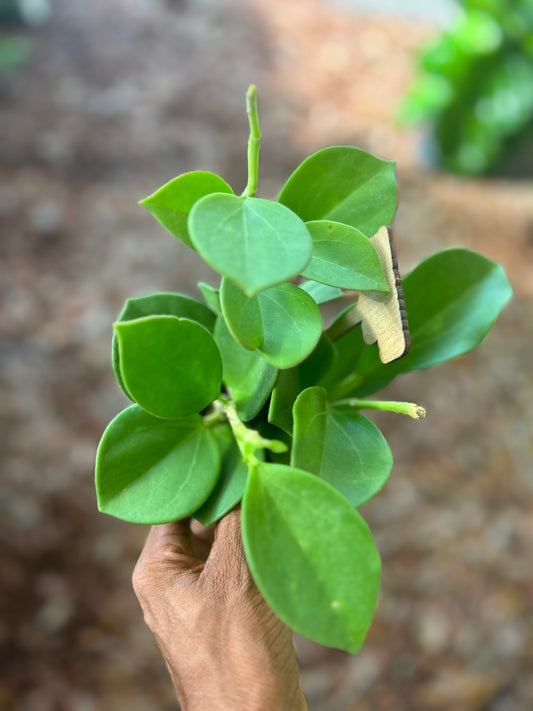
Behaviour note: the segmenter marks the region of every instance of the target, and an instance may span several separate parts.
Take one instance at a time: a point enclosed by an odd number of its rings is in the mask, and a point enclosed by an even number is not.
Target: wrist
[[[209,709],[216,711],[285,711],[308,711],[307,703],[298,683],[298,679],[286,681],[281,686],[279,678],[271,678],[262,671],[250,674],[248,669],[245,674],[226,675],[214,665],[202,666],[202,673],[184,676],[188,680],[183,684],[184,677],[178,675],[170,666],[169,669],[182,711],[205,711]]]
[[[208,693],[204,695],[200,692],[185,702],[178,697],[182,711],[204,711],[209,708],[218,711],[273,711],[308,711],[308,707],[302,692],[298,689],[298,694],[294,697],[282,697],[276,696],[271,693],[265,694],[256,694],[252,691],[243,693],[215,696]]]

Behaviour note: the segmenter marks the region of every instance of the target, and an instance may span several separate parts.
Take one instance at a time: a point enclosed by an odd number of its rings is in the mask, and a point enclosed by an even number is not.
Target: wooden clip
[[[352,312],[352,324],[361,322],[363,338],[366,344],[378,343],[380,359],[383,363],[389,363],[407,354],[410,348],[410,340],[405,306],[397,262],[394,255],[390,230],[384,225],[370,240],[379,257],[385,278],[390,289],[387,293],[372,291],[360,292],[358,301]]]

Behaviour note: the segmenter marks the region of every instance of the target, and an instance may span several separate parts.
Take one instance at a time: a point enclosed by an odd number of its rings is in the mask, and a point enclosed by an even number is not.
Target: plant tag
[[[378,343],[380,359],[383,363],[388,363],[408,354],[410,346],[410,340],[405,305],[398,266],[394,255],[390,230],[384,226],[369,240],[378,254],[387,283],[390,289],[387,293],[372,291],[361,292],[357,304],[353,310],[353,321],[354,325],[361,322],[363,337],[366,344]]]

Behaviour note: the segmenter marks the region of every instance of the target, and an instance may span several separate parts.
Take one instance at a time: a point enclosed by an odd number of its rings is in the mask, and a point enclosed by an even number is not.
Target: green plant
[[[290,627],[320,643],[354,652],[360,648],[373,616],[379,587],[380,559],[368,527],[357,509],[383,486],[392,468],[392,454],[380,430],[358,411],[369,407],[423,417],[423,409],[411,404],[363,399],[403,372],[423,368],[464,353],[481,341],[512,292],[501,267],[475,252],[456,248],[431,256],[406,277],[404,285],[412,345],[409,355],[391,361],[407,349],[401,319],[396,334],[400,350],[382,362],[376,345],[365,344],[377,338],[381,350],[391,331],[373,320],[372,309],[397,304],[398,286],[377,250],[374,234],[386,235],[396,207],[395,165],[348,146],[326,148],[309,157],[293,172],[276,202],[255,198],[260,137],[254,86],[247,94],[251,129],[248,154],[249,180],[240,197],[218,176],[203,172],[184,173],[141,202],[173,235],[198,252],[222,277],[219,289],[200,283],[204,303],[180,294],[162,293],[128,300],[114,327],[113,364],[118,383],[134,404],[119,414],[106,429],[97,454],[96,483],[99,510],[136,523],[160,523],[192,516],[208,526],[242,501],[242,537],[250,570],[265,599]],[[339,305],[333,323],[323,331],[319,304]],[[343,289],[360,291],[359,303],[343,308]],[[358,311],[365,298],[369,310]],[[363,316],[363,329],[355,327]]]
[[[497,168],[516,148],[517,141],[526,139],[533,126],[533,8],[531,0],[460,0],[461,12],[453,25],[420,54],[418,74],[399,109],[399,119],[408,124],[426,121],[431,125],[437,163],[454,172],[468,174],[481,174]]]

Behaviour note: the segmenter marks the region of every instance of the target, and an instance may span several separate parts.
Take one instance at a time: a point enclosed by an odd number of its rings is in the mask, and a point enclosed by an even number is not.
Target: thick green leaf
[[[205,305],[190,297],[179,294],[163,292],[136,298],[127,299],[122,311],[118,317],[117,322],[129,321],[147,316],[162,315],[171,315],[182,318],[186,318],[201,324],[211,332],[214,330],[215,316]],[[134,399],[128,392],[124,384],[120,370],[120,364],[118,342],[116,334],[114,332],[112,344],[112,364],[117,381],[127,396]]]
[[[310,280],[306,280],[297,285],[309,294],[318,305],[320,305],[337,299],[343,297],[343,293],[340,288],[325,285],[315,281]]]
[[[289,368],[291,369],[281,370],[271,396],[269,407],[268,420],[270,423],[280,428],[289,434],[292,434],[293,421],[292,414],[292,410],[294,402],[300,391],[300,380],[298,368]]]
[[[229,278],[249,296],[253,296],[266,289],[295,277],[306,267],[311,257],[312,243],[309,233],[302,220],[283,205],[259,198],[245,198],[221,194],[213,194],[201,199],[194,205],[189,217],[188,226],[193,244],[205,260],[219,273]]]
[[[264,338],[260,348],[266,360],[277,368],[283,369],[292,367],[306,358],[312,351],[320,338],[322,326],[321,316],[317,304],[307,293],[295,285],[288,283],[271,288],[260,293],[258,297],[263,323]]]
[[[193,321],[172,316],[150,316],[131,321],[115,323],[114,327],[119,347],[120,371],[127,391],[138,404],[153,415],[168,419],[176,419],[199,412],[219,396],[222,377],[222,360],[214,339],[204,327]]]
[[[263,341],[263,324],[258,296],[249,297],[237,286],[226,277],[222,278],[220,296],[223,316],[229,329],[234,338],[245,348],[253,350],[259,347]]]
[[[191,515],[207,498],[215,485],[220,467],[220,456],[216,442],[211,432],[204,426],[202,418],[198,415],[171,421],[153,417],[138,406],[133,405],[122,412],[109,424],[99,445],[96,461],[96,486],[99,510],[125,520],[136,523],[155,524],[177,520]]]
[[[268,417],[268,421],[290,434],[293,430],[293,405],[300,392],[306,388],[320,384],[329,372],[336,360],[336,349],[327,336],[322,334],[315,348],[309,356],[298,365],[292,368],[280,371],[278,378],[271,397]]]
[[[197,286],[201,292],[204,298],[205,302],[209,308],[214,314],[219,315],[221,311],[220,297],[219,290],[203,282],[198,282]]]
[[[236,403],[239,416],[243,421],[247,421],[256,416],[266,401],[271,392],[277,377],[278,370],[268,363],[259,351],[249,351],[240,346],[231,335],[223,318],[219,316],[215,328],[214,336],[222,357],[223,369],[223,380],[230,391],[232,400]]]
[[[377,346],[365,347],[356,366],[364,392],[372,392],[385,382],[391,380],[400,373],[425,368],[468,352],[484,338],[503,307],[512,295],[512,289],[501,266],[479,254],[465,249],[451,249],[435,254],[420,264],[402,281],[411,339],[411,350],[407,356],[386,365],[380,363]]]
[[[320,338],[315,348],[309,356],[297,366],[299,374],[300,390],[302,390],[313,385],[321,384],[323,380],[327,378],[335,364],[337,359],[337,349],[327,335],[323,333]]]
[[[358,360],[366,346],[363,339],[360,324],[347,330],[346,317],[353,307],[353,304],[347,307],[340,313],[327,330],[325,334],[332,342],[334,346],[336,355],[334,362],[320,383],[326,385],[329,389],[332,384],[339,382],[347,376],[352,375],[356,368]]]
[[[321,387],[312,387],[303,391],[296,400],[293,408],[294,436],[291,459],[291,465],[317,475],[325,480],[341,493],[354,507],[358,507],[376,494],[386,481],[392,469],[392,453],[380,430],[369,420],[357,412],[349,410],[342,411],[327,405],[327,391]]]
[[[328,419],[328,412],[327,393],[323,387],[314,386],[303,390],[294,401],[293,408],[293,416],[294,430],[293,445],[291,449],[291,465],[314,474],[319,475],[322,464]]]
[[[378,552],[366,523],[345,499],[326,482],[301,470],[281,465],[262,464],[250,472],[242,508],[243,542],[250,570],[258,587],[268,604],[288,626],[318,643],[356,653],[361,647],[372,620],[377,600],[381,564]]]
[[[382,160],[358,148],[347,146],[333,146],[319,151],[307,158],[293,173],[283,188],[278,201],[287,206],[306,222],[313,220],[332,220],[355,227],[368,237],[373,236],[381,226],[391,224],[396,208],[396,183],[394,173],[395,163]]]
[[[313,254],[310,262],[301,275],[330,286],[361,291],[368,290],[388,292],[389,288],[385,279],[377,252],[366,236],[354,227],[337,222],[325,220],[306,222],[313,241]]]
[[[228,193],[233,194],[231,187],[220,177],[212,173],[201,171],[195,171],[180,175],[167,183],[154,193],[139,202],[172,234],[190,247],[194,249],[187,227],[188,214],[196,201],[205,196],[212,193]]]
[[[241,499],[245,490],[248,472],[248,466],[243,462],[241,453],[230,428],[228,424],[222,424],[212,428],[212,432],[219,448],[221,459],[220,473],[214,489],[205,503],[194,513],[194,517],[204,525],[208,526],[216,522],[236,505]]]
[[[251,350],[259,347],[266,360],[277,368],[289,368],[301,361],[314,349],[321,332],[321,319],[317,304],[305,291],[291,284],[283,284],[261,292],[258,296],[248,297],[241,289],[226,278],[222,278],[221,301],[223,314],[227,325],[234,338],[244,347]]]

